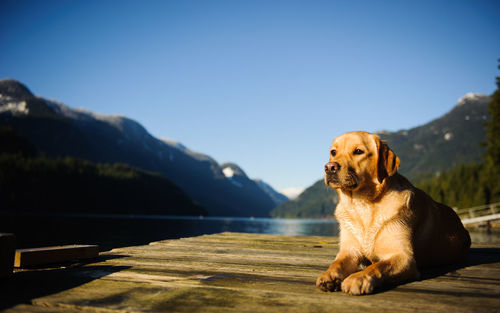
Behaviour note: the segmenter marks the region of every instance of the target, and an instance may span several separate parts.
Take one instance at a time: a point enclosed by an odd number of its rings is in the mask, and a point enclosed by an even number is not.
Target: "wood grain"
[[[96,245],[66,245],[62,246],[58,246],[26,249],[19,249],[15,251],[14,267],[29,267],[57,263],[66,262],[74,260],[78,260],[96,258],[99,253],[99,247]]]
[[[115,249],[101,254],[98,262],[61,269],[47,269],[47,275],[41,270],[16,272],[10,284],[16,285],[16,274],[25,285],[30,279],[47,280],[54,276],[60,277],[53,282],[64,286],[52,287],[47,283],[46,293],[33,289],[33,296],[23,297],[22,302],[4,305],[5,312],[288,312],[471,312],[498,312],[500,308],[500,245],[475,245],[467,262],[459,266],[424,270],[422,280],[405,284],[370,295],[357,297],[338,292],[332,293],[322,292],[315,287],[316,277],[326,269],[338,251],[338,237],[299,237],[272,235],[233,233],[221,233],[212,235],[155,242],[145,246],[137,246]]]

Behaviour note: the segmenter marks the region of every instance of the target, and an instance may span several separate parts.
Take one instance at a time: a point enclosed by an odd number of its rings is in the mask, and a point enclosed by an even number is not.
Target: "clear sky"
[[[291,187],[305,188],[321,178],[330,143],[335,136],[350,130],[397,130],[421,125],[449,111],[466,92],[492,93],[500,54],[500,1],[314,1],[200,0],[160,1],[88,0],[40,1],[0,0],[0,78],[14,78],[23,82],[36,94],[60,100],[71,107],[83,107],[99,113],[124,115],[138,121],[154,136],[178,140],[191,149],[210,155],[220,163],[230,161],[237,163],[253,178],[261,178],[279,190]]]

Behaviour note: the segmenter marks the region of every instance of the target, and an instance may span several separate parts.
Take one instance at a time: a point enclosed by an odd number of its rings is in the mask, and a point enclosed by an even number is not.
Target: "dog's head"
[[[381,184],[386,178],[395,174],[400,164],[400,160],[390,148],[376,135],[360,131],[347,133],[335,138],[331,146],[329,162],[325,166],[325,184],[333,188],[354,191],[360,189],[364,186]]]

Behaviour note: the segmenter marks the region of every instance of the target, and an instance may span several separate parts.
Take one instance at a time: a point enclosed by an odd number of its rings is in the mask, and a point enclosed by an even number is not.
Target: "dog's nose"
[[[335,162],[328,162],[325,166],[325,172],[331,172],[335,173],[339,171],[341,167],[339,163]]]

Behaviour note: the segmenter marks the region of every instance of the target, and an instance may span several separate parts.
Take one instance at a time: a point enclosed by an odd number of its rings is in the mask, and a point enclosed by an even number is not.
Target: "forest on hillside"
[[[18,212],[98,213],[188,215],[206,215],[206,211],[201,207],[193,202],[182,190],[159,174],[142,171],[125,164],[97,164],[71,157],[52,159],[45,156],[39,156],[34,146],[9,128],[0,127],[0,197],[2,201],[0,205],[0,211]]]
[[[487,105],[491,120],[485,123],[487,139],[485,144],[486,150],[481,163],[463,164],[456,167],[448,171],[441,173],[437,176],[425,177],[421,178],[417,186],[432,196],[435,200],[446,204],[453,207],[464,208],[497,202],[500,202],[500,77],[496,77],[497,90],[493,93],[491,102]]]

